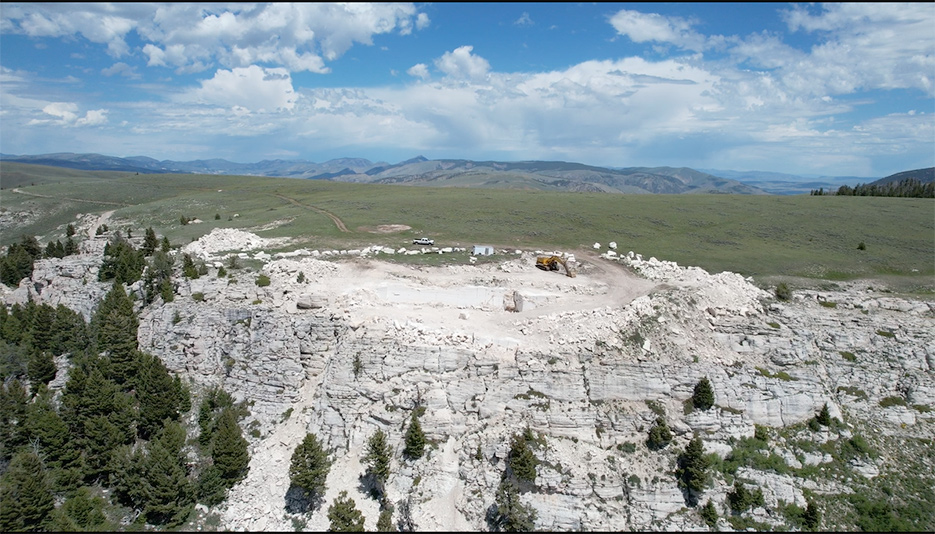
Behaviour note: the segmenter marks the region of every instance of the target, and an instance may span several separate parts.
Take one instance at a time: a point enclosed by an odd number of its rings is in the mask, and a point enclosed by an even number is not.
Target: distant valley
[[[361,158],[339,158],[320,163],[303,160],[265,160],[253,163],[237,163],[219,159],[185,161],[159,160],[143,156],[125,158],[94,154],[55,153],[38,155],[16,155],[0,154],[0,160],[85,170],[134,172],[143,174],[182,173],[260,176],[370,183],[448,187],[495,188],[575,192],[597,192],[639,194],[679,194],[718,193],[755,195],[770,194],[807,194],[813,190],[834,191],[841,185],[873,182],[866,178],[850,176],[803,176],[761,171],[743,171],[665,167],[642,167],[610,168],[562,161],[531,161],[509,162],[450,159],[430,160],[421,156],[398,163],[376,162]]]

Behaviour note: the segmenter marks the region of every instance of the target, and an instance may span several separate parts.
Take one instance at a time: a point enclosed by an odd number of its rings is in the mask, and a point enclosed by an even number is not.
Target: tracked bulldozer
[[[549,271],[559,271],[559,265],[564,266],[565,274],[569,277],[575,277],[577,273],[573,266],[569,265],[569,261],[562,257],[557,255],[553,255],[549,256],[539,256],[536,261],[536,267],[542,270]]]

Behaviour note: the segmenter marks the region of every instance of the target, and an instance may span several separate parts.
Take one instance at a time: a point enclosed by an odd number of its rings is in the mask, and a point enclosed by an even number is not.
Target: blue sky
[[[596,3],[282,4],[0,4],[0,153],[85,152],[179,160],[221,158],[245,163],[265,159],[305,159],[320,162],[342,156],[395,163],[421,154],[431,159],[561,160],[613,167],[667,166],[874,177],[935,165],[935,4]]]

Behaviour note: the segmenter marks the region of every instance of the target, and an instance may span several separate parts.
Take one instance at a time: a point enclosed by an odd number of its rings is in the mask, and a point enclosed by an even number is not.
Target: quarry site
[[[218,384],[249,406],[250,466],[247,477],[230,491],[228,502],[200,513],[219,516],[219,528],[244,531],[327,530],[327,504],[346,490],[366,517],[366,529],[375,529],[380,505],[361,486],[365,442],[377,428],[387,433],[395,452],[386,489],[389,503],[408,503],[415,530],[487,531],[486,516],[505,465],[512,435],[527,427],[541,437],[535,490],[523,493],[520,499],[537,511],[537,530],[702,530],[709,528],[687,504],[673,473],[677,454],[694,435],[703,436],[705,451],[728,459],[738,439],[753,436],[758,424],[771,432],[767,455],[782,459],[784,472],[741,467],[734,477],[763,492],[765,504],[746,513],[752,521],[778,529],[789,527],[778,508],[791,503],[804,508],[807,494],[848,494],[856,483],[900,468],[888,452],[846,460],[847,477],[807,477],[805,467],[831,465],[838,459],[804,442],[829,443],[855,434],[935,439],[935,303],[890,295],[880,286],[858,281],[796,291],[786,302],[734,272],[712,273],[599,243],[575,256],[576,275],[536,269],[536,257],[563,251],[496,250],[495,261],[472,263],[467,250],[418,249],[418,254],[463,254],[465,261],[457,265],[427,266],[386,261],[409,251],[378,246],[355,250],[303,250],[276,254],[277,243],[240,230],[218,229],[181,249],[208,265],[208,274],[196,279],[179,278],[175,301],[140,307],[139,344],[199,389]],[[96,277],[106,236],[92,237],[104,218],[86,221],[87,238],[79,255],[38,261],[32,279],[0,295],[5,302],[60,302],[88,316],[109,287]],[[285,512],[290,454],[309,431],[329,446],[333,460],[323,506],[305,516]],[[403,431],[415,406],[426,407],[420,422],[430,444],[425,457],[413,463],[400,458]],[[659,415],[666,417],[674,435],[673,443],[659,452],[646,449],[647,432]],[[715,406],[706,412],[685,409],[694,386],[704,376],[714,385]],[[730,482],[718,473],[702,496],[725,511]],[[805,424],[825,405],[844,429],[812,431]],[[216,276],[232,255],[263,265],[258,269],[230,269],[227,277]],[[62,362],[53,387],[62,387],[68,363]],[[255,284],[259,273],[270,278],[267,287]],[[731,530],[724,511],[717,528]],[[882,407],[882,399],[903,399]]]

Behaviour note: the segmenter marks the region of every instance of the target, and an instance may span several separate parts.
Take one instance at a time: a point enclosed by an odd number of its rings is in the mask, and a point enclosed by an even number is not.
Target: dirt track
[[[272,195],[286,201],[294,205],[315,211],[329,217],[340,231],[346,233],[350,232],[349,230],[340,218],[336,215],[326,210],[314,206],[303,204],[291,198],[278,194]]]

